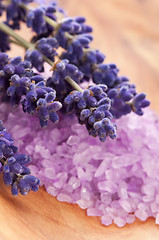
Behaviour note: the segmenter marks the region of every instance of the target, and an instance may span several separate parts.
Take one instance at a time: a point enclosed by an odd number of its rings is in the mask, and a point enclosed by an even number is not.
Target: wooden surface
[[[107,62],[115,62],[120,69],[122,74],[129,76],[132,82],[137,84],[138,91],[143,91],[147,93],[148,97],[152,102],[151,107],[159,113],[159,29],[158,25],[159,19],[159,0],[100,0],[96,1],[88,0],[59,0],[59,2],[68,12],[70,16],[82,15],[87,17],[88,23],[94,27],[94,41],[92,46],[98,48],[107,55]],[[144,240],[159,240],[159,226],[155,225],[154,220],[150,219],[144,223],[137,221],[133,225],[128,225],[120,229],[113,225],[109,227],[102,226],[98,218],[86,216],[86,212],[78,207],[78,206],[59,202],[54,198],[47,194],[42,187],[38,193],[31,193],[27,196],[12,197],[10,193],[10,189],[4,186],[2,179],[0,179],[0,240],[9,240],[13,239],[20,240],[37,240],[107,240],[140,240],[144,238]],[[11,55],[17,53],[16,47]]]

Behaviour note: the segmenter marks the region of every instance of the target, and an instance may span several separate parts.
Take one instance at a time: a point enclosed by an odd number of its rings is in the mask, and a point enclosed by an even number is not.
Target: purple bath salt
[[[159,143],[159,118],[150,110],[146,110],[144,116],[140,117],[132,113],[116,121],[118,128],[118,136],[116,140],[107,139],[103,144],[98,138],[91,137],[83,126],[79,125],[75,116],[62,117],[58,124],[49,123],[48,127],[44,129],[41,128],[37,117],[24,114],[20,108],[13,109],[4,104],[0,104],[0,110],[1,118],[4,122],[6,127],[14,139],[21,152],[31,155],[32,159],[30,166],[33,174],[38,177],[48,193],[56,197],[60,201],[68,202],[77,204],[83,209],[87,209],[88,216],[100,216],[102,224],[107,226],[113,223],[122,228],[126,223],[130,224],[134,222],[136,217],[144,221],[150,216],[155,218],[156,224],[159,224],[159,153],[158,149]]]

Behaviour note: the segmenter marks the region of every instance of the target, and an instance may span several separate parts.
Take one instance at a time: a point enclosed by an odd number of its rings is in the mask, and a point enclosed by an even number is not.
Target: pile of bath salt
[[[101,222],[107,226],[114,222],[117,226],[121,227],[128,223],[133,223],[136,217],[144,221],[151,216],[156,219],[156,224],[159,224],[159,153],[158,149],[159,143],[159,118],[150,110],[145,111],[145,115],[141,117],[137,116],[133,113],[116,121],[118,128],[118,138],[115,140],[107,139],[105,143],[100,142],[99,139],[90,136],[84,126],[79,125],[76,119],[73,115],[65,117],[61,116],[61,120],[57,125],[50,122],[48,128],[40,129],[38,118],[23,113],[20,108],[15,110],[1,103],[0,108],[0,115],[6,127],[15,140],[15,144],[20,148],[20,152],[28,154],[32,156],[32,162],[30,166],[33,174],[40,178],[41,184],[45,186],[47,192],[56,197],[60,201],[78,204],[81,208],[86,209],[89,216],[97,216],[101,217]]]

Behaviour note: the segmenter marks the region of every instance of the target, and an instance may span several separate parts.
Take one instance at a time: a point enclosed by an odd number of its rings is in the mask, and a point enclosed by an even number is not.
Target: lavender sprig
[[[18,153],[18,149],[14,144],[13,140],[10,135],[4,127],[2,121],[0,121],[0,170],[3,174],[3,178],[4,182],[7,186],[11,186],[11,189],[12,195],[18,196],[18,192],[23,195],[24,195],[28,194],[31,190],[36,192],[39,188],[40,180],[30,174],[30,170],[27,166],[31,161],[30,157],[24,154],[20,154]]]

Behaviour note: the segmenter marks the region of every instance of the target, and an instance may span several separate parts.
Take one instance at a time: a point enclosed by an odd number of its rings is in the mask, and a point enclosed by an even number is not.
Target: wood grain
[[[89,0],[59,0],[59,2],[68,12],[70,16],[82,15],[87,17],[88,23],[94,27],[94,41],[92,46],[99,49],[107,55],[107,62],[115,62],[120,69],[122,75],[129,76],[132,82],[137,84],[138,91],[143,91],[147,93],[148,97],[152,102],[151,107],[159,113],[159,30],[158,26],[159,16],[159,0],[110,0],[112,1],[102,0],[95,1]],[[0,179],[0,240],[9,240],[14,239],[19,240],[23,239],[42,240],[99,240],[119,240],[123,239],[132,240],[150,239],[159,240],[159,227],[155,224],[153,219],[149,219],[144,223],[137,221],[133,224],[120,229],[113,225],[109,227],[102,226],[98,218],[87,216],[85,211],[80,209],[78,206],[70,204],[58,202],[55,198],[47,194],[42,187],[38,193],[31,193],[25,197],[22,196],[16,197],[11,196],[10,189],[4,186],[2,179]],[[23,53],[16,48],[12,52],[12,56],[18,53]],[[25,27],[21,34],[27,38]]]

